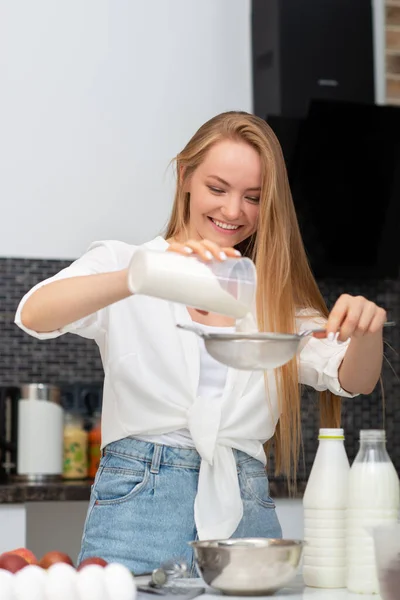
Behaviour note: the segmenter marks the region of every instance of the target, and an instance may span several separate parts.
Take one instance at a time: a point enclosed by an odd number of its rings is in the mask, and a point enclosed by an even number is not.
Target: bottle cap
[[[318,438],[319,440],[323,439],[338,440],[344,440],[344,429],[342,428],[322,428],[319,430],[319,434]]]
[[[371,429],[369,430],[360,430],[360,441],[377,442],[385,442],[386,440],[386,431],[384,430]]]

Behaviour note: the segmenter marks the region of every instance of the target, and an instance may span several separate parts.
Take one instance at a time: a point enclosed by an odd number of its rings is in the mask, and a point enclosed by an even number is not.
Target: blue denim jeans
[[[87,557],[100,556],[109,562],[114,561],[125,565],[136,574],[148,572],[170,559],[185,559],[194,575],[192,548],[187,543],[198,538],[194,518],[194,502],[196,494],[201,459],[196,450],[164,446],[138,440],[134,438],[126,438],[110,444],[105,448],[93,486],[83,533],[81,551],[78,558],[78,563]],[[244,510],[243,517],[232,537],[264,537],[277,538],[282,536],[281,528],[275,511],[275,506],[269,495],[268,479],[262,463],[242,452],[234,450]]]

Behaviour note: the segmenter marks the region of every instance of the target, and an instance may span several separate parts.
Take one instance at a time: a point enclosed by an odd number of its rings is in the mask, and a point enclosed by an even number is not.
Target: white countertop
[[[302,600],[308,598],[311,600],[381,600],[381,595],[368,595],[351,593],[344,589],[321,589],[305,587],[303,583],[302,576],[298,575],[291,585],[277,592],[271,596],[257,596],[258,600],[266,599],[264,600],[271,600],[274,598],[290,598],[290,600]],[[215,600],[215,596],[220,594],[209,589],[205,593],[198,597],[198,600]],[[204,582],[200,579],[191,579],[188,587],[197,586],[205,586]],[[235,598],[245,598],[249,600],[249,596],[245,597],[235,596],[224,596],[227,600]],[[189,584],[187,579],[184,585]],[[183,583],[184,579],[179,581]]]
[[[293,585],[283,589],[276,593],[272,597],[288,597],[292,600],[301,600],[307,598],[314,600],[380,600],[381,596],[379,595],[372,595],[356,594],[348,592],[347,589],[322,589],[306,587],[303,582],[301,574],[293,581]]]

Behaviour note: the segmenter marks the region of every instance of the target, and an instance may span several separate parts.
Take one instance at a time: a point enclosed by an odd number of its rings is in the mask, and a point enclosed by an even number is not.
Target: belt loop
[[[157,444],[154,444],[154,451],[153,453],[151,465],[150,472],[156,475],[159,471],[161,459],[162,450],[162,446]]]

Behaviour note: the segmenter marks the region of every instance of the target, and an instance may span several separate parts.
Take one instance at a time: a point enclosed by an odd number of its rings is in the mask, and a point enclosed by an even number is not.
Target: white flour
[[[258,332],[258,327],[254,317],[251,312],[247,312],[243,318],[237,320],[236,327],[236,331],[243,333],[251,333]]]

